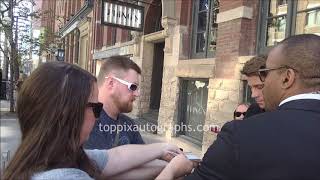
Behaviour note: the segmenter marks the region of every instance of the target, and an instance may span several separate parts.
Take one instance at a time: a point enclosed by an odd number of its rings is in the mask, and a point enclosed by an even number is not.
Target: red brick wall
[[[182,46],[182,55],[181,53],[179,59],[188,59],[191,52],[191,47],[192,27],[192,19],[193,15],[192,11],[193,1],[191,0],[177,0],[176,3],[176,14],[177,20],[179,25],[187,27],[187,33],[183,34],[182,35],[182,44],[179,46]]]
[[[234,74],[234,68],[238,60],[238,56],[242,56],[255,55],[256,43],[258,16],[258,12],[259,2],[252,0],[237,0],[233,1],[227,0],[221,0],[220,7],[220,12],[233,9],[244,5],[253,8],[253,19],[248,19],[242,18],[220,23],[218,25],[217,49],[216,60],[216,78],[233,78]]]
[[[97,49],[101,49],[103,45],[104,39],[104,31],[103,27],[105,27],[100,24],[101,18],[101,1],[95,1],[94,6],[94,18],[93,22],[94,36],[95,37],[94,40],[95,46],[92,48]]]
[[[176,3],[176,13],[177,19],[180,25],[182,25],[187,26],[191,24],[193,14],[192,13],[192,9],[193,1],[191,0],[177,0]]]

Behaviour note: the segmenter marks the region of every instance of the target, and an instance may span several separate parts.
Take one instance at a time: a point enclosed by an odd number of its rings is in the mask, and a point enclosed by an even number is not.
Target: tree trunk
[[[9,94],[10,108],[10,112],[14,112],[15,110],[15,106],[14,91],[14,79],[13,81],[14,74],[12,68],[13,70],[13,62],[11,59],[10,64],[10,75],[9,90]],[[12,58],[12,55],[11,56]]]
[[[13,8],[14,4],[13,0],[10,0],[9,3],[9,8],[10,6],[9,12],[9,16],[11,20],[10,25],[11,29],[13,30],[15,20],[16,20],[15,38],[14,36],[13,38],[13,31],[10,31],[8,32],[9,36],[9,41],[11,50],[10,57],[10,74],[9,91],[10,111],[10,112],[14,112],[15,110],[15,103],[14,92],[15,82],[18,80],[19,76],[19,71],[18,54],[17,50],[18,32],[18,24],[17,20],[19,19],[15,19],[13,14]]]
[[[5,36],[4,43],[5,43],[4,46],[4,63],[3,76],[4,74],[3,79],[6,79],[4,80],[8,81],[8,77],[9,71],[8,72],[9,66],[9,61],[8,44],[7,39]]]

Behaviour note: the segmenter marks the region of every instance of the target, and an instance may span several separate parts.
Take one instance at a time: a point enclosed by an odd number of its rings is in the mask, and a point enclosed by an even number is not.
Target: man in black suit
[[[190,180],[211,179],[209,180],[221,179],[266,180],[302,180],[300,179],[316,180],[320,179],[320,104],[320,36],[307,34],[291,36],[280,43],[270,51],[266,63],[266,67],[262,67],[259,71],[260,78],[264,83],[263,93],[265,100],[265,107],[269,112],[259,114],[244,121],[233,121],[225,124],[218,135],[216,140],[207,151],[200,165],[188,176],[184,178]],[[183,164],[176,163],[175,170],[168,174],[167,177],[174,176],[176,172],[183,168]]]

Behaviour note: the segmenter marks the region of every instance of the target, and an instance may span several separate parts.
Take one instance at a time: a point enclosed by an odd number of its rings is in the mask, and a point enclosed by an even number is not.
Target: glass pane
[[[192,129],[193,130],[189,130],[185,131],[186,135],[202,142],[203,134],[202,128],[204,124],[205,120],[206,112],[207,108],[208,90],[208,81],[199,81],[191,80],[184,83],[187,83],[186,101],[187,107],[185,116],[186,120],[186,125]]]
[[[217,36],[218,24],[216,23],[217,21],[217,15],[219,12],[219,1],[217,0],[215,0],[212,5],[211,10],[211,23],[210,27],[209,36],[208,51],[210,51],[215,52],[216,48]]]
[[[208,0],[200,0],[199,3],[199,11],[206,10],[208,10],[208,5],[209,7]]]
[[[269,15],[267,16],[271,17],[279,15],[282,15],[287,14],[288,5],[287,0],[269,0]]]
[[[197,36],[196,46],[196,50],[197,54],[199,52],[204,52],[205,50],[205,33],[198,33]]]
[[[209,34],[209,38],[208,51],[210,51],[215,52],[216,48],[217,38],[217,32],[218,28],[216,27],[212,27]]]
[[[301,34],[310,33],[320,35],[320,8],[319,10],[315,10],[301,13],[297,13],[295,34]]]
[[[198,16],[198,27],[197,32],[202,32],[206,31],[207,21],[207,12],[201,12],[203,13],[199,13]]]
[[[267,29],[267,34],[266,39],[267,37],[266,44],[268,46],[272,46],[276,44],[276,43],[281,41],[285,38],[286,24],[287,19],[286,16],[281,16],[283,17],[272,18],[268,20]]]
[[[317,7],[320,7],[320,0],[301,0],[299,1],[298,2],[298,11],[309,9]]]

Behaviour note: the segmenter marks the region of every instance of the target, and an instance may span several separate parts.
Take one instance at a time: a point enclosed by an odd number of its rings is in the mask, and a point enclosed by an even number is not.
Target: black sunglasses
[[[246,114],[246,112],[234,112],[234,116],[237,117],[239,117],[243,114],[244,117]]]
[[[284,68],[289,69],[289,68],[293,69],[293,68],[286,66],[282,66],[275,68],[267,68],[264,66],[262,66],[258,71],[259,79],[260,77],[261,82],[264,82],[269,72],[269,71],[282,69]]]
[[[86,106],[88,107],[92,107],[92,108],[95,118],[99,118],[100,116],[101,110],[102,112],[103,104],[99,102],[97,103],[88,102]]]

